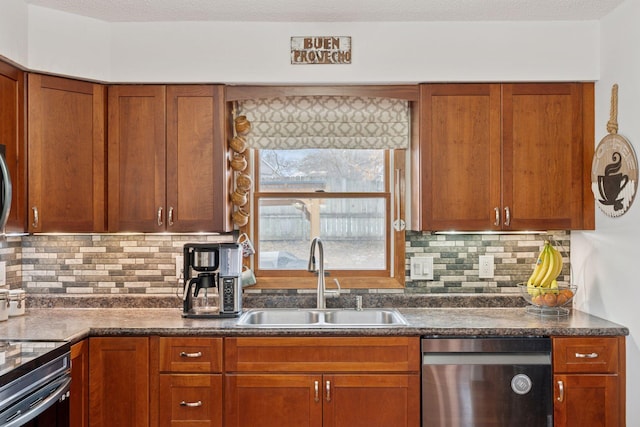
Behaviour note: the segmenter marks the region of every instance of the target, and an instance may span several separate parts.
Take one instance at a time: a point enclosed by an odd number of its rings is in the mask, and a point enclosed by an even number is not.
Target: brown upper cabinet
[[[103,85],[80,81],[31,73],[28,80],[29,86],[28,142],[29,150],[29,192],[28,201],[29,217],[28,232],[105,232],[105,91]]]
[[[118,85],[109,87],[108,102],[108,181],[109,185],[108,208],[109,231],[126,231],[149,232],[168,231],[177,232],[210,231],[231,231],[230,214],[228,200],[229,174],[227,159],[224,96],[224,87],[220,85],[190,85],[180,86],[144,85]]]
[[[592,84],[570,83],[545,84],[421,84],[421,100],[419,112],[419,144],[414,141],[412,157],[414,165],[412,223],[415,230],[443,231],[593,229],[594,225],[594,204],[590,188],[590,169],[594,146],[593,123],[594,108]]]
[[[5,155],[12,183],[12,202],[7,224],[6,231],[17,232],[25,232],[25,226],[26,168],[25,121],[25,72],[9,64],[0,61],[0,144],[5,145]]]

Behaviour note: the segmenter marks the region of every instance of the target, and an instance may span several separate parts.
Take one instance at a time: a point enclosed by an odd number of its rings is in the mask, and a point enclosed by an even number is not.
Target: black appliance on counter
[[[547,337],[422,337],[422,427],[553,427],[553,398],[551,358],[551,340]]]
[[[0,341],[0,427],[69,427],[69,403],[71,376],[70,343],[54,341],[10,341]]]
[[[242,285],[241,281],[242,265],[242,252],[241,245],[237,243],[201,244],[185,244],[183,252],[184,256],[183,317],[192,318],[205,317],[203,318],[238,317],[242,310]]]

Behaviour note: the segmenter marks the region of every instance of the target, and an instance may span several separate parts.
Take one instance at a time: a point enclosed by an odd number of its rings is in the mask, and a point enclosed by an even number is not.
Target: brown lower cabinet
[[[620,427],[625,425],[625,337],[563,337],[553,339],[554,399],[554,426],[559,427]]]
[[[419,397],[420,389],[419,376],[415,374],[271,374],[226,375],[226,426],[235,426],[331,426],[419,426]]]
[[[89,417],[88,409],[89,401],[89,340],[83,340],[71,346],[71,372],[72,380],[70,392],[70,427],[88,427]]]
[[[243,427],[332,426],[420,426],[420,350],[418,337],[245,337],[223,338],[197,337],[155,337],[96,337],[75,344],[72,348],[72,369],[71,426],[108,426],[133,427],[154,426],[195,427],[214,426]],[[625,427],[625,337],[553,337],[554,402],[555,426]]]
[[[375,337],[359,338],[344,337],[320,338],[297,337],[293,338],[261,338],[225,338],[225,426],[292,426],[370,426],[374,425],[419,426],[420,419],[419,339],[402,337],[384,338]]]
[[[151,387],[152,391],[151,402],[151,425],[163,427],[186,427],[223,426],[223,377],[222,372],[223,338],[195,337],[151,337]]]
[[[89,426],[94,427],[143,427],[149,425],[149,385],[149,337],[91,337],[89,341]]]

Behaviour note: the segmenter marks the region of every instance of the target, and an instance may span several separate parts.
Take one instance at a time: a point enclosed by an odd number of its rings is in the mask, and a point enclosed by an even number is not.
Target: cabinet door
[[[88,426],[89,397],[89,353],[88,349],[89,345],[88,340],[84,340],[74,344],[71,348],[71,374],[72,380],[70,392],[70,427],[84,427]]]
[[[510,214],[510,225],[506,228],[517,229],[574,229],[583,227],[583,188],[590,185],[590,178],[583,173],[583,151],[587,143],[583,141],[583,119],[582,85],[573,83],[559,84],[503,84],[503,204]]]
[[[201,427],[205,426],[222,427],[222,375],[218,374],[162,374],[160,378],[160,390],[159,423],[160,427]]]
[[[419,375],[382,375],[324,375],[323,380],[324,398],[324,427],[335,427],[348,426],[352,427],[387,426],[419,426],[420,420],[420,382]]]
[[[109,86],[108,103],[108,183],[109,187],[108,206],[109,231],[123,231],[156,232],[165,230],[166,153],[165,120],[165,86],[127,86]]]
[[[138,337],[95,337],[89,339],[90,387],[90,406],[89,413],[90,425],[94,427],[131,426],[140,427],[149,426],[149,347],[148,338]]]
[[[577,375],[555,375],[554,415],[556,427],[616,427],[620,426],[619,410],[618,375],[597,375],[591,374]]]
[[[291,374],[251,375],[227,375],[225,379],[225,426],[230,427],[246,427],[250,426],[273,427],[322,427],[322,377],[318,375],[297,375]]]
[[[418,157],[419,183],[423,188],[417,190],[414,200],[421,201],[419,230],[479,230],[500,229],[500,217],[496,222],[496,215],[500,215],[500,175],[501,171],[500,150],[500,84],[430,84],[421,86],[421,107],[420,140]]]
[[[67,232],[100,232],[105,230],[105,156],[104,127],[104,87],[98,84],[35,74],[29,74],[29,231],[34,232],[62,231]]]
[[[177,232],[210,231],[231,231],[228,197],[229,176],[227,164],[225,132],[224,125],[224,87],[219,85],[204,85],[200,86],[167,86],[167,230]]]
[[[5,158],[7,162],[13,187],[13,196],[6,229],[8,231],[25,231],[26,169],[25,122],[25,97],[24,72],[10,65],[0,61],[0,120],[0,144],[5,146]]]

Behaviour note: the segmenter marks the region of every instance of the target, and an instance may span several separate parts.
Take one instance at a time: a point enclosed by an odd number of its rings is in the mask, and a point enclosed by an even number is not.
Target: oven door
[[[21,426],[36,427],[69,427],[69,394],[71,379],[70,375],[65,374],[46,384],[8,408],[0,414],[0,425],[4,427],[17,427]]]

